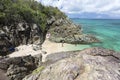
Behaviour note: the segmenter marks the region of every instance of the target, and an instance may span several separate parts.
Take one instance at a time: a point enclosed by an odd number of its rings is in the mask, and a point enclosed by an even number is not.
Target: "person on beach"
[[[64,47],[64,42],[66,41],[62,40],[61,43],[62,43],[62,47]]]
[[[49,32],[46,36],[47,40],[48,39],[50,38],[50,34]]]

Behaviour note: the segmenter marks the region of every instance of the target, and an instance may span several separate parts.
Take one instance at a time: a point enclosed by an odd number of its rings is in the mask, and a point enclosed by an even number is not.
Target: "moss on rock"
[[[41,66],[39,67],[32,72],[32,74],[36,74],[42,71],[45,67],[43,66]]]

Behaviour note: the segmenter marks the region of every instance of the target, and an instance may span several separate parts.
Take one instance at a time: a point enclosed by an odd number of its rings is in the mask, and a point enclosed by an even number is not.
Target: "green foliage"
[[[18,23],[23,21],[29,24],[36,24],[44,31],[46,27],[47,21],[47,19],[51,18],[51,16],[55,16],[56,19],[62,17],[67,17],[63,14],[65,13],[60,12],[57,8],[50,7],[52,6],[46,7],[39,3],[33,0],[0,0],[0,25],[6,26],[4,25],[10,25]]]
[[[36,74],[42,71],[45,67],[43,66],[41,66],[39,67],[32,72],[34,74]]]

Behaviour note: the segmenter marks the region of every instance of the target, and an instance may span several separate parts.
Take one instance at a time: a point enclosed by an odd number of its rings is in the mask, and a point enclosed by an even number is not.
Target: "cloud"
[[[65,12],[68,16],[70,15],[74,16],[75,14],[79,16],[75,16],[78,17],[80,16],[78,15],[82,15],[80,14],[84,15],[84,13],[91,14],[92,17],[92,14],[90,13],[96,14],[98,18],[99,15],[101,19],[102,15],[105,15],[112,18],[120,18],[120,0],[36,0],[39,1],[43,4],[49,6],[49,5],[51,6],[58,7],[61,11]]]

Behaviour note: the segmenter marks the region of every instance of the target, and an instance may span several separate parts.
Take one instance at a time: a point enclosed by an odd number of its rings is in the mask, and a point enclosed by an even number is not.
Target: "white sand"
[[[46,40],[43,44],[42,46],[44,51],[48,52],[47,53],[47,54],[59,52],[64,51],[68,51],[67,46],[68,48],[68,44],[64,43],[62,47],[62,43],[55,43],[48,40]]]
[[[47,55],[53,53],[64,51],[68,51],[67,46],[69,45],[67,44],[63,44],[63,48],[62,45],[62,43],[57,43],[51,42],[48,40],[47,40],[43,43],[42,48],[42,50],[35,50],[37,51],[33,50],[33,49],[32,45],[19,45],[21,46],[17,47],[18,51],[16,51],[9,55],[9,57],[17,57],[21,56],[34,55],[42,53],[42,51],[46,51],[48,53],[43,55]],[[34,44],[33,46],[35,46]]]
[[[48,40],[44,40],[46,41],[42,44],[42,50],[34,50],[33,47],[34,46],[36,45],[21,45],[17,47],[18,51],[13,52],[13,53],[7,56],[12,57],[17,57],[31,55],[33,56],[38,54],[42,54],[42,60],[43,62],[47,59],[45,59],[48,54],[50,54],[60,52],[68,51],[79,50],[84,48],[84,45],[80,45],[76,46],[71,44],[68,44],[64,43],[62,47],[62,43],[58,43],[52,42]],[[44,51],[48,53],[45,54],[43,53]]]
[[[9,55],[9,57],[17,57],[21,56],[34,55],[41,53],[41,50],[36,50],[38,51],[33,50],[33,49],[32,45],[21,45],[16,48],[17,49],[19,50],[17,51],[16,51]]]

